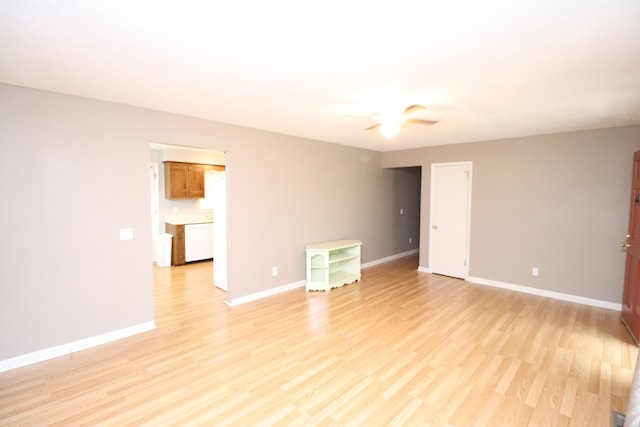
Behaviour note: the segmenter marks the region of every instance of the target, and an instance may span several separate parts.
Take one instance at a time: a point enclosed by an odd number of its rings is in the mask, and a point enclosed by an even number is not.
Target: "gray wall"
[[[640,126],[626,127],[445,146],[384,153],[381,164],[386,167],[422,165],[422,237],[420,249],[420,266],[428,268],[430,165],[438,162],[473,161],[472,201],[469,274],[473,277],[536,288],[617,303],[621,303],[625,256],[619,245],[627,231],[633,151],[640,149]],[[540,267],[539,277],[530,276],[532,266]]]
[[[149,145],[141,126],[133,126],[129,120],[136,115],[132,108],[0,85],[0,149],[2,160],[0,169],[1,219],[6,226],[2,238],[3,251],[0,260],[0,360],[140,324],[153,320],[152,275],[149,216]],[[119,241],[120,228],[134,228],[134,240]]]
[[[395,177],[402,172],[380,168],[380,153],[226,125],[209,121],[0,84],[0,151],[3,161],[0,170],[0,193],[4,197],[0,217],[3,223],[0,295],[0,361],[154,320],[153,307],[149,178],[150,142],[226,151],[229,193],[228,238],[228,300],[304,280],[304,248],[307,243],[353,237],[363,241],[363,262],[373,261],[415,248],[395,233],[398,225],[396,196],[406,179]],[[134,228],[134,241],[119,241],[119,228]],[[271,266],[278,266],[279,276],[271,277]]]
[[[414,249],[418,242],[408,245],[408,236],[421,232],[420,263],[427,267],[430,163],[467,160],[474,162],[470,275],[478,277],[616,302],[621,298],[624,255],[617,247],[626,232],[632,152],[640,148],[640,126],[381,153],[248,129],[204,120],[0,84],[0,190],[3,200],[0,217],[5,225],[0,262],[0,361],[154,320],[153,305],[148,168],[151,142],[204,148],[226,152],[229,190],[228,258],[229,300],[303,280],[305,244],[339,238],[360,238],[363,242],[363,263]],[[127,227],[135,229],[133,241],[119,241],[118,230]],[[419,169],[393,169],[408,166],[422,166],[422,185],[417,183]],[[541,268],[537,280],[529,275],[532,264]],[[271,266],[278,266],[279,276],[271,277]],[[420,232],[414,215],[420,209]],[[399,208],[407,209],[407,215],[399,217]]]

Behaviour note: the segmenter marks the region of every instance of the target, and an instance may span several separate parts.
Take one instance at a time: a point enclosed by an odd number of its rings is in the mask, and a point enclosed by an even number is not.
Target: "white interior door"
[[[460,278],[466,278],[468,274],[471,186],[472,162],[431,164],[430,230],[429,237],[429,270],[434,273]]]

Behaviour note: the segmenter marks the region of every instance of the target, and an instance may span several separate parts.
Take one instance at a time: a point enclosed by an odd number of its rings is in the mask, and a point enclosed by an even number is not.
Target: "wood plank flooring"
[[[235,307],[226,306],[224,292],[212,286],[211,262],[155,270],[156,306],[156,330],[66,356],[0,374],[0,426],[150,425],[237,426],[401,426],[611,426],[612,410],[625,413],[637,350],[621,323],[618,312],[485,287],[450,278],[417,272],[417,257],[412,256],[363,270],[363,281],[328,292],[306,293],[303,288]]]

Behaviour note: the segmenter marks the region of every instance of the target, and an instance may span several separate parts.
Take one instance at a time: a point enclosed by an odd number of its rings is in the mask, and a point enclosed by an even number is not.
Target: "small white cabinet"
[[[306,291],[318,290],[327,291],[331,289],[360,280],[361,276],[361,242],[358,240],[341,240],[308,245],[306,248]]]

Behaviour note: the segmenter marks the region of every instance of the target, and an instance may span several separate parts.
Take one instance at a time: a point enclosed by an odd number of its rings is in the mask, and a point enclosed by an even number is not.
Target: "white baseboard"
[[[475,277],[469,277],[465,280],[476,284],[488,286],[510,290],[554,299],[602,308],[618,311],[622,311],[622,304],[573,295],[519,285],[518,285]]]
[[[225,302],[230,306],[235,306],[254,301],[288,291],[301,287],[305,287],[306,281],[303,280],[286,285],[252,294],[243,297],[231,299],[231,300]],[[361,265],[362,269],[411,255],[417,253],[418,249],[409,251],[387,257],[369,262]]]
[[[412,250],[401,253],[380,259],[368,262],[361,265],[362,270],[363,269],[367,268],[380,264],[394,260],[408,256],[413,254],[418,253],[419,249],[415,249],[413,250]]]
[[[66,355],[103,344],[152,330],[156,328],[154,320],[129,327],[65,344],[0,361],[0,372],[6,371],[39,362]]]
[[[305,286],[306,282],[304,280],[289,284],[256,293],[252,294],[243,297],[235,298],[225,302],[230,306],[235,306],[264,298]]]
[[[568,294],[551,291],[530,287],[476,277],[469,276],[466,280],[476,284],[500,288],[549,298],[618,311],[622,310],[622,304]],[[305,286],[305,280],[256,293],[243,297],[233,299],[227,302],[227,305],[234,306],[257,300],[291,290]],[[418,249],[413,250],[365,263],[360,267],[363,269],[404,257],[417,253]],[[428,267],[419,266],[417,271],[425,273],[432,273]]]

